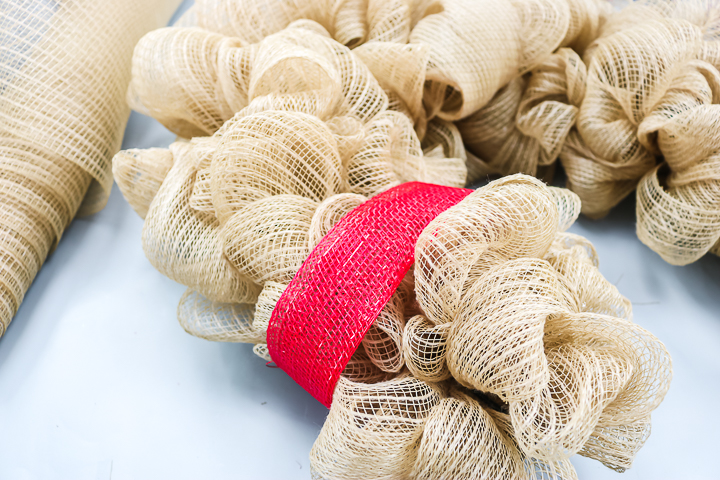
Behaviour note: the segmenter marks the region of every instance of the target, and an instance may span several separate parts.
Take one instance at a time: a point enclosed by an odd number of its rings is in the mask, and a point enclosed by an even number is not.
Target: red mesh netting
[[[273,361],[320,402],[329,407],[338,378],[369,328],[400,283],[414,261],[414,249],[418,236],[432,219],[467,196],[472,190],[411,182],[395,187],[373,198],[351,211],[320,242],[300,268],[274,309],[267,333],[268,348]]]

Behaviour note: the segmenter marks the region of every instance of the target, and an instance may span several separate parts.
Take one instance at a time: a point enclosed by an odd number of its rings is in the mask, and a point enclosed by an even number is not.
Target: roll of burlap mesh
[[[507,176],[473,192],[456,187],[491,173],[543,173],[576,139],[588,72],[580,56],[600,34],[606,11],[594,0],[291,1],[281,2],[200,0],[178,26],[146,34],[135,51],[128,101],[185,138],[168,149],[121,151],[112,162],[119,188],[144,220],[143,247],[154,267],[188,288],[177,310],[183,329],[203,339],[252,343],[255,354],[280,366],[331,410],[310,456],[313,479],[386,478],[577,478],[568,457],[579,452],[619,471],[627,469],[649,435],[650,415],[670,387],[670,355],[656,338],[631,322],[631,305],[599,272],[596,252],[588,240],[565,232],[581,213],[580,197],[567,190],[550,187],[527,175]]]
[[[0,223],[3,234],[0,243],[0,336],[4,332],[20,305],[26,292],[49,252],[56,246],[63,232],[77,212],[92,213],[104,207],[112,184],[111,159],[120,146],[129,111],[124,96],[130,77],[130,61],[134,45],[142,35],[167,23],[180,0],[155,0],[151,2],[135,0],[109,2],[97,0],[42,2],[6,0],[0,6]]]

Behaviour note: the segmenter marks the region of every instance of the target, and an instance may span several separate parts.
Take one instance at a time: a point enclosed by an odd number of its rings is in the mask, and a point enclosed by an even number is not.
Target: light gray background
[[[147,479],[309,479],[308,453],[328,411],[279,370],[269,368],[251,352],[251,345],[212,343],[187,335],[176,322],[175,309],[184,288],[154,270],[144,256],[140,243],[142,223],[115,188],[106,209],[94,216],[75,220],[41,271],[0,344],[0,480],[49,479],[96,480]],[[634,228],[634,200],[628,199],[601,221],[580,220],[570,231],[587,236],[599,250],[601,272],[634,302],[634,320],[664,341],[673,357],[675,374],[669,395],[653,416],[653,433],[631,469],[622,476],[582,456],[572,459],[581,479],[719,479],[717,458],[720,441],[720,259],[711,255],[688,267],[671,267],[636,239]],[[174,136],[151,119],[132,114],[123,148],[167,146]]]

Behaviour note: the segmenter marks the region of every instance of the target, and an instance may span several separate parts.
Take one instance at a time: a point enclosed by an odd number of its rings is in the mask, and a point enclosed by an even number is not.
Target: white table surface
[[[33,284],[16,318],[0,342],[0,480],[51,479],[92,480],[233,479],[309,479],[309,452],[328,411],[280,370],[267,368],[265,362],[252,354],[250,345],[207,342],[184,333],[174,315],[184,287],[162,276],[146,261],[141,246],[142,221],[114,188],[107,208],[94,216],[75,220]],[[573,460],[581,480],[614,479],[719,479],[717,458],[720,441],[720,258],[709,256],[687,267],[671,267],[636,239],[634,228],[634,200],[628,199],[601,221],[580,220],[570,231],[589,237],[599,251],[601,272],[634,303],[634,320],[664,341],[673,358],[675,375],[669,394],[653,416],[653,433],[630,470],[620,475],[591,460],[576,456]],[[151,119],[133,113],[127,129],[124,148],[169,145],[174,136]]]

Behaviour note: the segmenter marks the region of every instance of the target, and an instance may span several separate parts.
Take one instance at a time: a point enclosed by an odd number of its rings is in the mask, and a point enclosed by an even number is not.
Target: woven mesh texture
[[[211,162],[210,170],[212,201],[216,215],[223,224],[241,209],[254,201],[282,194],[301,196],[319,202],[340,192],[342,184],[341,161],[336,142],[329,128],[315,116],[299,113],[273,110],[234,118],[225,124]]]
[[[520,454],[510,438],[496,424],[488,412],[475,400],[468,395],[456,392],[457,399],[453,397],[444,399],[431,412],[426,421],[417,459],[412,472],[412,478],[416,479],[433,480],[438,478],[457,479],[485,478],[489,479],[512,478],[522,478],[523,464]]]
[[[579,55],[569,48],[561,48],[533,70],[529,78],[521,77],[512,81],[497,93],[484,107],[458,123],[458,127],[470,151],[487,162],[492,171],[503,175],[522,173],[540,176],[543,168],[551,165],[556,161],[575,122],[585,93],[586,68]]]
[[[238,111],[247,115],[268,110],[285,110],[309,113],[326,120],[334,116],[348,115],[365,122],[387,107],[387,96],[365,64],[349,49],[331,39],[321,25],[308,20],[297,22],[257,43],[249,44],[240,39],[193,27],[171,27],[154,31],[141,39],[133,56],[133,75],[128,94],[128,100],[133,109],[152,116],[178,135],[186,138],[214,133]]]
[[[550,187],[525,174],[506,177],[476,191],[405,182],[369,199],[350,192],[331,196],[322,202],[291,194],[272,195],[246,203],[223,227],[211,213],[194,209],[189,202],[211,140],[171,145],[172,166],[151,203],[144,232],[146,253],[156,266],[191,287],[181,301],[177,315],[185,331],[210,340],[254,343],[253,352],[268,362],[272,360],[332,410],[311,454],[313,478],[476,478],[576,478],[568,457],[578,452],[619,471],[628,468],[649,435],[650,415],[667,392],[671,376],[670,358],[660,341],[631,322],[630,303],[598,273],[596,251],[586,239],[564,232],[580,214],[579,198],[567,190]],[[452,142],[437,140],[440,149],[451,149]]]
[[[676,2],[665,0],[641,0],[610,16],[600,30],[600,37],[587,48],[584,55],[589,66],[586,94],[577,118],[577,133],[572,131],[560,156],[568,176],[568,186],[583,199],[583,212],[592,217],[601,217],[637,187],[638,237],[671,264],[682,265],[693,262],[715,248],[720,236],[717,213],[720,200],[717,173],[718,130],[715,120],[718,115],[718,26],[720,22],[720,5],[717,1],[695,0]]]
[[[169,148],[173,155],[173,165],[151,204],[143,228],[143,248],[146,256],[156,269],[173,280],[188,286],[213,301],[232,303],[254,302],[260,289],[249,279],[239,273],[225,257],[220,225],[216,217],[209,213],[195,210],[189,204],[196,172],[194,151],[190,143],[175,143]]]
[[[129,62],[135,42],[149,30],[165,24],[178,4],[179,0],[159,0],[151,4],[138,0],[109,3],[98,0],[87,0],[71,2],[31,2],[20,0],[5,0],[0,7],[0,226],[3,235],[0,244],[0,336],[4,333],[41,265],[77,212],[92,213],[104,207],[112,184],[110,165],[112,155],[119,149],[129,110],[124,100],[125,91],[130,80]]]
[[[146,253],[158,270],[189,287],[178,309],[179,322],[189,333],[210,340],[251,342],[256,355],[281,367],[331,411],[311,454],[311,473],[316,479],[359,478],[578,478],[567,458],[579,452],[618,471],[628,468],[649,435],[650,416],[667,392],[672,372],[669,354],[656,338],[632,323],[631,304],[599,273],[596,251],[586,239],[565,232],[581,213],[580,197],[568,190],[552,188],[525,174],[508,176],[473,192],[456,188],[487,175],[523,172],[546,178],[560,156],[572,183],[602,157],[584,138],[586,131],[603,131],[602,107],[594,119],[582,111],[605,98],[590,89],[607,80],[598,64],[606,46],[635,28],[631,16],[609,18],[603,2],[593,0],[415,0],[411,1],[337,0],[279,2],[200,0],[182,20],[182,26],[149,33],[136,49],[128,98],[134,107],[154,116],[182,137],[200,136],[162,150],[120,152],[115,167],[122,190],[138,213],[147,212],[143,240]],[[651,157],[678,151],[666,184],[678,189],[712,169],[683,171],[687,152],[675,142],[687,123],[710,125],[704,116],[681,118],[676,106],[712,106],[716,82],[711,41],[699,35],[701,47],[688,56],[682,73],[669,63],[655,66],[676,72],[663,88],[647,87],[640,105],[621,95],[615,113],[630,118],[635,142]],[[692,33],[704,19],[687,10],[656,6],[650,20]],[[622,88],[603,88],[610,102]],[[632,188],[644,171],[622,188]],[[710,147],[697,155],[713,158]]]
[[[268,332],[268,347],[273,360],[311,394],[327,406],[331,403],[333,390],[342,371],[366,332],[404,277],[413,261],[412,247],[420,232],[432,218],[467,195],[471,191],[416,183],[406,183],[392,189],[359,206],[342,219],[324,238],[300,268],[275,308]]]
[[[173,155],[168,149],[153,148],[149,149],[130,149],[119,152],[112,158],[113,175],[124,197],[139,216],[144,219],[147,214],[150,204],[159,190],[173,163]]]
[[[223,303],[210,301],[192,289],[188,289],[184,294],[179,302],[177,314],[179,322],[188,333],[207,340],[229,342],[258,343],[261,339],[261,334],[257,331],[253,317],[254,304],[230,303]]]
[[[438,387],[407,376],[373,384],[356,383],[342,377],[336,389],[329,415],[310,453],[312,475],[314,479],[330,479],[364,480],[370,478],[405,478],[415,461],[426,418],[440,400],[441,393]]]
[[[555,235],[558,219],[555,203],[547,188],[539,181],[523,175],[506,177],[472,193],[464,201],[435,218],[421,234],[415,247],[415,270],[417,298],[428,319],[436,324],[451,322],[455,318],[459,304],[469,283],[481,276],[491,267],[513,258],[529,256],[542,256],[550,245]]]

